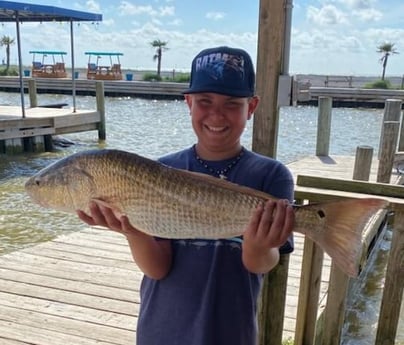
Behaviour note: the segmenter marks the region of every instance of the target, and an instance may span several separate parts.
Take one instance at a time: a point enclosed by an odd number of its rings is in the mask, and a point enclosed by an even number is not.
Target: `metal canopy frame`
[[[73,22],[87,21],[94,22],[98,22],[102,21],[102,14],[78,11],[58,7],[7,1],[0,1],[0,22],[16,22],[17,41],[19,68],[19,76],[21,95],[22,118],[25,118],[24,89],[22,75],[22,59],[20,33],[20,22],[70,22],[71,63],[72,65],[72,83],[73,105],[73,113],[76,109],[75,95],[76,95],[74,72],[75,65],[74,62],[74,50],[73,27]]]

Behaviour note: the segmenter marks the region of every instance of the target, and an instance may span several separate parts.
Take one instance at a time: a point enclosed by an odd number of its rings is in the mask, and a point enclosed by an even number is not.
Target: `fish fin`
[[[97,205],[109,208],[110,209],[111,209],[114,214],[118,219],[125,215],[122,211],[115,206],[103,200],[94,198],[90,200],[96,203]]]
[[[321,247],[333,260],[336,265],[349,276],[354,277],[358,276],[359,272],[360,259],[363,248],[363,234],[364,230],[373,217],[383,216],[388,203],[386,200],[374,198],[366,198],[362,199],[351,199],[315,204],[309,204],[301,207],[307,211],[312,208],[318,220],[313,226],[313,222],[305,224],[296,224],[295,230],[304,233]]]

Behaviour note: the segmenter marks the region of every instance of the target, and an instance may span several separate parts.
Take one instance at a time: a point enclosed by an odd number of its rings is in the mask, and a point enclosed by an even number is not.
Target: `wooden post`
[[[14,138],[12,139],[5,139],[5,153],[8,154],[15,154],[22,153],[23,151],[23,143],[22,138]]]
[[[404,286],[403,282],[404,262],[403,258],[404,248],[404,208],[398,206],[394,210],[393,236],[391,242],[391,246],[388,260],[382,299],[375,345],[394,345],[400,316],[400,310],[402,303]]]
[[[286,18],[285,14],[286,6],[286,0],[260,0],[258,34],[256,94],[260,96],[261,102],[254,115],[252,147],[253,151],[271,157],[276,158],[279,117],[278,90],[279,77],[283,67]],[[259,345],[278,345],[282,343],[283,319],[286,297],[287,278],[289,258],[287,255],[282,255],[278,266],[264,277],[263,290],[259,315]]]
[[[301,345],[314,344],[315,340],[315,336],[318,310],[318,305],[321,283],[321,277],[324,253],[320,247],[310,239],[306,237],[305,239],[302,262],[302,267],[299,292],[296,322],[294,345]]]
[[[403,152],[404,150],[404,120],[402,112],[400,112],[400,116],[401,115],[399,120],[401,124],[400,129],[398,143],[398,150],[399,152]]]
[[[253,151],[275,158],[277,149],[277,139],[279,119],[279,107],[277,103],[278,95],[278,83],[282,68],[285,31],[285,0],[260,0],[258,34],[257,67],[256,93],[261,97],[261,102],[254,115],[252,147]]]
[[[399,121],[401,116],[401,112],[402,102],[400,99],[386,99],[383,117],[383,122],[388,121]]]
[[[259,341],[259,345],[280,345],[282,341],[283,325],[286,296],[286,286],[289,264],[289,254],[281,255],[279,264],[269,273],[265,275],[263,286],[261,292],[261,296],[258,307],[258,319]]]
[[[341,341],[342,328],[344,323],[346,300],[349,283],[349,277],[344,273],[332,262],[329,283],[329,288],[326,307],[324,313],[324,328],[321,334],[322,339],[320,342],[321,345],[340,345]]]
[[[400,121],[401,116],[401,112],[402,102],[400,99],[387,99],[385,102],[385,106],[383,116],[383,123],[387,121]],[[381,147],[383,140],[384,142],[384,135],[383,131],[382,131],[380,139],[380,145]],[[381,152],[379,149],[379,160],[381,157]]]
[[[370,177],[371,168],[373,153],[373,147],[362,145],[364,146],[358,146],[356,152],[354,168],[353,175],[353,179],[356,180],[368,181]]]
[[[105,140],[106,138],[106,133],[105,112],[105,106],[104,87],[104,83],[101,81],[97,81],[95,82],[96,86],[96,95],[97,111],[99,112],[100,116],[100,122],[98,126],[98,134],[99,140]]]
[[[398,137],[399,123],[398,121],[387,121],[383,123],[382,139],[380,150],[380,156],[377,177],[377,182],[386,183],[390,183],[393,166],[394,157],[396,150]]]
[[[318,118],[317,137],[316,152],[316,156],[328,156],[329,154],[330,139],[331,125],[332,101],[332,97],[319,97],[318,102]]]
[[[33,108],[38,106],[37,97],[36,80],[32,78],[28,80],[28,89],[30,101],[30,107]]]

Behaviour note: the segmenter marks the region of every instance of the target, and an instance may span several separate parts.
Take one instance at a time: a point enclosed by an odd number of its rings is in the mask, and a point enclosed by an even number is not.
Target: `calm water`
[[[97,142],[97,132],[78,133],[64,136],[77,144],[66,148],[60,148],[51,153],[27,154],[14,157],[0,155],[0,254],[19,249],[32,244],[51,239],[60,234],[79,230],[86,227],[75,216],[42,209],[30,202],[23,190],[23,185],[28,176],[56,160],[77,151],[102,147],[124,149],[152,158],[186,147],[194,143],[195,139],[190,123],[189,111],[183,101],[156,101],[131,98],[106,98],[107,140],[103,143]],[[333,108],[332,126],[331,155],[354,155],[358,145],[370,145],[377,151],[380,135],[383,110]],[[286,163],[315,152],[317,124],[317,107],[286,107],[281,109],[280,118],[278,146],[278,159]],[[72,104],[71,96],[61,95],[42,95],[38,96],[39,104],[54,103],[65,103]],[[353,333],[360,335],[355,343],[359,345],[372,344],[363,334],[369,335],[369,326],[374,330],[375,326],[374,322],[365,328],[354,327]],[[1,105],[20,105],[19,93],[0,93]],[[96,107],[94,97],[77,97],[77,109],[92,109]],[[250,121],[242,137],[242,142],[247,148],[251,148],[252,121]],[[375,313],[373,309],[368,310],[364,305],[355,317],[365,320]],[[383,286],[382,277],[377,277],[372,280],[377,286]],[[404,321],[402,321],[400,339],[404,341]],[[383,264],[375,271],[382,272]],[[365,301],[370,295],[363,295]]]

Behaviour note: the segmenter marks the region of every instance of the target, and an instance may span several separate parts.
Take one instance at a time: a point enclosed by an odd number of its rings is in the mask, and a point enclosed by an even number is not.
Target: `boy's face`
[[[197,93],[195,94],[186,94],[185,98],[191,112],[193,128],[198,138],[198,143],[211,152],[217,152],[230,151],[240,144],[240,138],[246,125],[246,121],[250,119],[258,104],[258,97],[241,98],[211,93]]]

